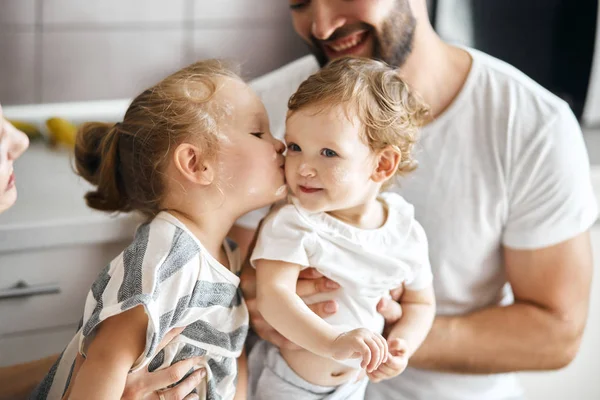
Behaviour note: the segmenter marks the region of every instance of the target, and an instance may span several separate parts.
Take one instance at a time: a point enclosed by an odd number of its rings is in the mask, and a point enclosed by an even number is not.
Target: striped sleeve
[[[143,225],[137,230],[135,238],[131,245],[107,266],[94,283],[86,301],[81,339],[79,346],[80,352],[85,356],[87,348],[102,321],[138,306],[143,306],[148,318],[145,349],[133,366],[134,371],[148,364],[155,355],[157,346],[164,336],[171,328],[176,326],[188,306],[187,301],[193,291],[198,274],[200,249],[195,240],[184,230],[161,219],[155,219],[151,222]]]

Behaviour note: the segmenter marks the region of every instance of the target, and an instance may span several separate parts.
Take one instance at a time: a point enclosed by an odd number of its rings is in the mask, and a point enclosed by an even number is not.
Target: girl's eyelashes
[[[308,5],[310,1],[308,0],[297,0],[295,1],[291,1],[289,6],[292,11],[300,10],[302,9]]]
[[[252,135],[260,139],[265,134],[262,132],[251,132],[251,136]]]
[[[326,148],[321,151],[321,155],[326,156],[324,157],[329,157],[329,158],[338,156],[338,155],[335,151]]]
[[[298,145],[294,143],[291,143],[287,145],[287,147],[288,151],[297,152],[301,151],[301,149]]]

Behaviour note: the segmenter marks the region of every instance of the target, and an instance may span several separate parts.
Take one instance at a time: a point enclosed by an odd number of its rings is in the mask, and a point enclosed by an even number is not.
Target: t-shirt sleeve
[[[572,238],[589,229],[597,217],[598,209],[591,182],[589,161],[580,126],[568,107],[565,103],[548,123],[539,131],[527,136],[513,138],[514,145],[509,151],[512,158],[508,172],[507,183],[509,210],[502,242],[505,246],[517,249],[532,249],[550,246]]]
[[[412,277],[406,280],[404,284],[406,289],[416,291],[424,289],[431,285],[433,279],[429,256],[428,241],[423,227],[413,218],[403,251],[405,257],[405,261],[410,267],[413,272]]]
[[[192,293],[198,272],[200,248],[187,232],[173,225],[154,222],[140,226],[131,245],[127,248],[104,269],[93,284],[85,305],[81,339],[79,346],[79,352],[85,356],[89,343],[96,333],[98,326],[107,319],[139,306],[143,307],[148,317],[145,349],[133,366],[134,371],[149,363],[156,353],[157,346],[167,332],[176,325],[177,321],[187,303],[179,301]]]
[[[281,261],[299,265],[305,267],[310,267],[310,263],[309,259],[314,247],[314,232],[298,211],[293,205],[286,205],[270,214],[262,225],[257,241],[256,245],[250,259],[251,265],[255,267],[255,262],[260,259],[273,260]]]

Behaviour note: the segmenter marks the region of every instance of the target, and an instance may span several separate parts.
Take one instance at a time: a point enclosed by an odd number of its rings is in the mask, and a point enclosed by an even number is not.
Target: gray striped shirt
[[[248,329],[248,313],[239,288],[240,258],[235,243],[227,241],[224,245],[230,264],[230,270],[212,257],[185,225],[169,213],[162,212],[150,222],[140,226],[131,245],[127,248],[104,269],[93,284],[86,301],[82,325],[44,380],[32,395],[33,399],[60,399],[68,387],[77,354],[85,355],[88,344],[93,337],[99,324],[108,318],[140,305],[144,306],[148,319],[145,350],[138,358],[131,371],[146,368],[151,371],[168,367],[178,361],[196,356],[204,356],[203,366],[207,371],[207,379],[199,389],[200,398],[212,400],[233,399],[237,370],[236,358],[240,356]],[[184,331],[165,348],[157,352],[157,346],[167,332],[176,327],[185,327]]]

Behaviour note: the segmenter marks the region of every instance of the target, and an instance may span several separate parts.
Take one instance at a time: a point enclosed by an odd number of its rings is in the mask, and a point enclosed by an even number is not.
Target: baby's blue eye
[[[288,147],[288,151],[298,152],[301,151],[300,147],[296,144],[294,143],[290,143],[292,144],[288,144],[287,149]]]
[[[338,156],[336,152],[330,149],[326,149],[328,148],[321,150],[321,155],[325,156],[326,157],[334,157]]]

